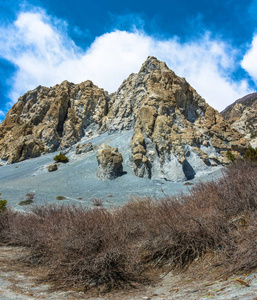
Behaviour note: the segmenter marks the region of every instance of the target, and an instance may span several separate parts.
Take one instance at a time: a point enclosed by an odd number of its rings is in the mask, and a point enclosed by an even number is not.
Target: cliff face
[[[197,169],[212,165],[228,163],[225,153],[226,149],[243,153],[248,145],[241,133],[231,127],[219,112],[210,107],[184,79],[177,76],[162,62],[153,57],[148,57],[138,74],[131,74],[122,84],[116,93],[110,95],[102,89],[95,86],[90,80],[77,85],[66,81],[51,88],[40,87],[23,95],[9,112],[0,126],[0,157],[12,163],[31,157],[37,156],[41,153],[69,147],[79,141],[87,131],[100,134],[105,132],[122,131],[128,129],[134,129],[134,134],[132,140],[127,142],[131,144],[131,164],[136,176],[150,178],[164,178],[170,180],[176,180],[184,177],[189,178],[193,177]]]
[[[257,93],[253,93],[239,99],[229,106],[223,111],[221,113],[222,115],[229,124],[240,132],[249,140],[253,147],[257,147]]]
[[[79,141],[84,134],[84,130],[91,125],[101,126],[101,119],[107,114],[108,100],[109,100],[107,92],[95,86],[90,80],[77,85],[65,81],[58,85],[54,86],[53,88],[39,87],[32,91],[27,92],[24,96],[20,97],[18,101],[7,114],[5,119],[0,126],[0,156],[3,160],[7,160],[11,163],[20,161],[30,157],[35,157],[44,152],[51,152],[61,148],[69,147]]]

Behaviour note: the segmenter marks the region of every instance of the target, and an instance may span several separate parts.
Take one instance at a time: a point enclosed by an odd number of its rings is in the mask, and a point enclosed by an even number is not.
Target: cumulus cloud
[[[51,86],[66,79],[75,83],[89,79],[99,86],[111,92],[115,91],[126,77],[132,72],[136,73],[149,54],[163,61],[180,76],[185,77],[188,81],[206,100],[210,104],[217,109],[221,110],[241,96],[251,92],[246,81],[235,82],[230,79],[237,57],[236,51],[220,40],[212,39],[209,33],[195,41],[182,44],[176,36],[170,39],[162,40],[152,37],[141,31],[135,29],[131,32],[116,30],[96,38],[94,42],[86,49],[79,48],[67,35],[67,26],[66,22],[57,21],[46,15],[44,11],[40,10],[34,12],[23,12],[19,14],[17,20],[9,26],[0,28],[0,56],[14,64],[17,68],[9,95],[12,102],[16,102],[19,96],[39,85]]]
[[[219,40],[215,40],[211,39],[208,33],[199,40],[183,44],[176,40],[161,42],[157,50],[158,56],[162,59],[166,60],[167,64],[179,75],[185,77],[190,84],[197,90],[199,94],[205,98],[207,102],[215,108],[221,110],[239,98],[251,92],[252,92],[246,80],[232,81],[231,76],[236,66],[238,52],[224,42]]]
[[[257,33],[253,38],[251,45],[249,49],[245,55],[241,63],[242,67],[243,68],[247,71],[257,85]]]

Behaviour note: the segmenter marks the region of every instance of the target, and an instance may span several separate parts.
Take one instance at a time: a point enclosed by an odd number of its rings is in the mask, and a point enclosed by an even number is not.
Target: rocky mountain
[[[257,93],[253,93],[239,99],[232,104],[228,106],[225,110],[221,112],[222,115],[229,124],[243,134],[246,138],[250,140],[250,142],[253,147],[257,147]]]
[[[133,139],[127,141],[131,148],[130,163],[136,176],[148,178],[163,178],[169,180],[175,180],[183,178],[193,178],[197,170],[220,164],[227,164],[226,150],[231,149],[235,155],[243,154],[248,145],[242,134],[231,126],[220,113],[208,105],[205,101],[189,84],[185,79],[178,76],[163,63],[152,57],[148,57],[137,74],[131,74],[122,84],[116,93],[110,94],[94,85],[91,81],[86,81],[80,84],[75,84],[65,81],[60,84],[50,88],[40,86],[21,97],[8,113],[5,119],[0,125],[0,156],[2,160],[12,163],[59,149],[66,149],[79,142],[82,137],[98,134],[118,132],[122,135],[125,130],[133,130]]]
[[[20,97],[18,101],[7,114],[5,119],[0,126],[0,156],[3,160],[7,160],[11,163],[20,161],[30,157],[35,157],[45,152],[52,152],[59,148],[63,149],[78,142],[84,134],[84,130],[90,125],[94,125],[101,126],[101,122],[103,118],[107,113],[109,97],[107,92],[95,86],[90,80],[77,85],[64,80],[60,85],[49,88],[39,86],[35,90],[27,92],[24,96]]]

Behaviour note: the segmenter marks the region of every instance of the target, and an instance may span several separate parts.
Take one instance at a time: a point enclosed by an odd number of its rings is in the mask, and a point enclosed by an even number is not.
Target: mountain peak
[[[231,149],[237,155],[245,150],[247,144],[240,133],[230,127],[219,113],[207,104],[203,98],[187,83],[185,79],[175,75],[165,63],[150,55],[142,66],[138,74],[132,74],[124,81],[116,93],[110,95],[105,91],[97,87],[89,80],[79,84],[75,84],[65,81],[51,88],[43,88],[26,93],[12,108],[0,126],[0,156],[2,160],[11,163],[37,156],[44,152],[52,152],[58,149],[70,148],[90,132],[94,134],[117,131],[121,133],[128,129],[133,131],[132,139],[126,141],[130,152],[129,158],[130,164],[136,176],[148,178],[164,178],[168,180],[177,180],[193,178],[197,171],[208,168],[214,165],[228,163],[225,153],[227,149]]]
[[[151,71],[155,70],[166,69],[170,71],[171,71],[164,62],[158,60],[156,57],[152,56],[148,56],[148,57],[144,63],[143,64],[141,68],[140,72],[145,69],[147,69]]]

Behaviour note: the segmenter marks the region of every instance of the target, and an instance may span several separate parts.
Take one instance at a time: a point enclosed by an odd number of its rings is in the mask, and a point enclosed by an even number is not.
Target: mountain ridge
[[[10,163],[18,162],[31,157],[36,157],[43,153],[69,148],[79,142],[83,136],[118,131],[122,134],[123,130],[134,129],[134,134],[130,142],[131,152],[131,163],[136,176],[148,178],[163,178],[169,180],[175,180],[184,176],[188,179],[194,176],[195,172],[199,169],[216,165],[229,163],[225,153],[229,148],[238,156],[243,154],[248,145],[242,134],[232,128],[216,110],[209,106],[201,96],[190,85],[185,79],[178,76],[162,62],[153,57],[148,57],[138,73],[133,73],[124,81],[116,92],[109,95],[107,91],[97,87],[90,80],[77,84],[65,81],[60,84],[50,88],[40,86],[22,96],[8,113],[5,119],[0,125],[0,156],[3,161]]]

